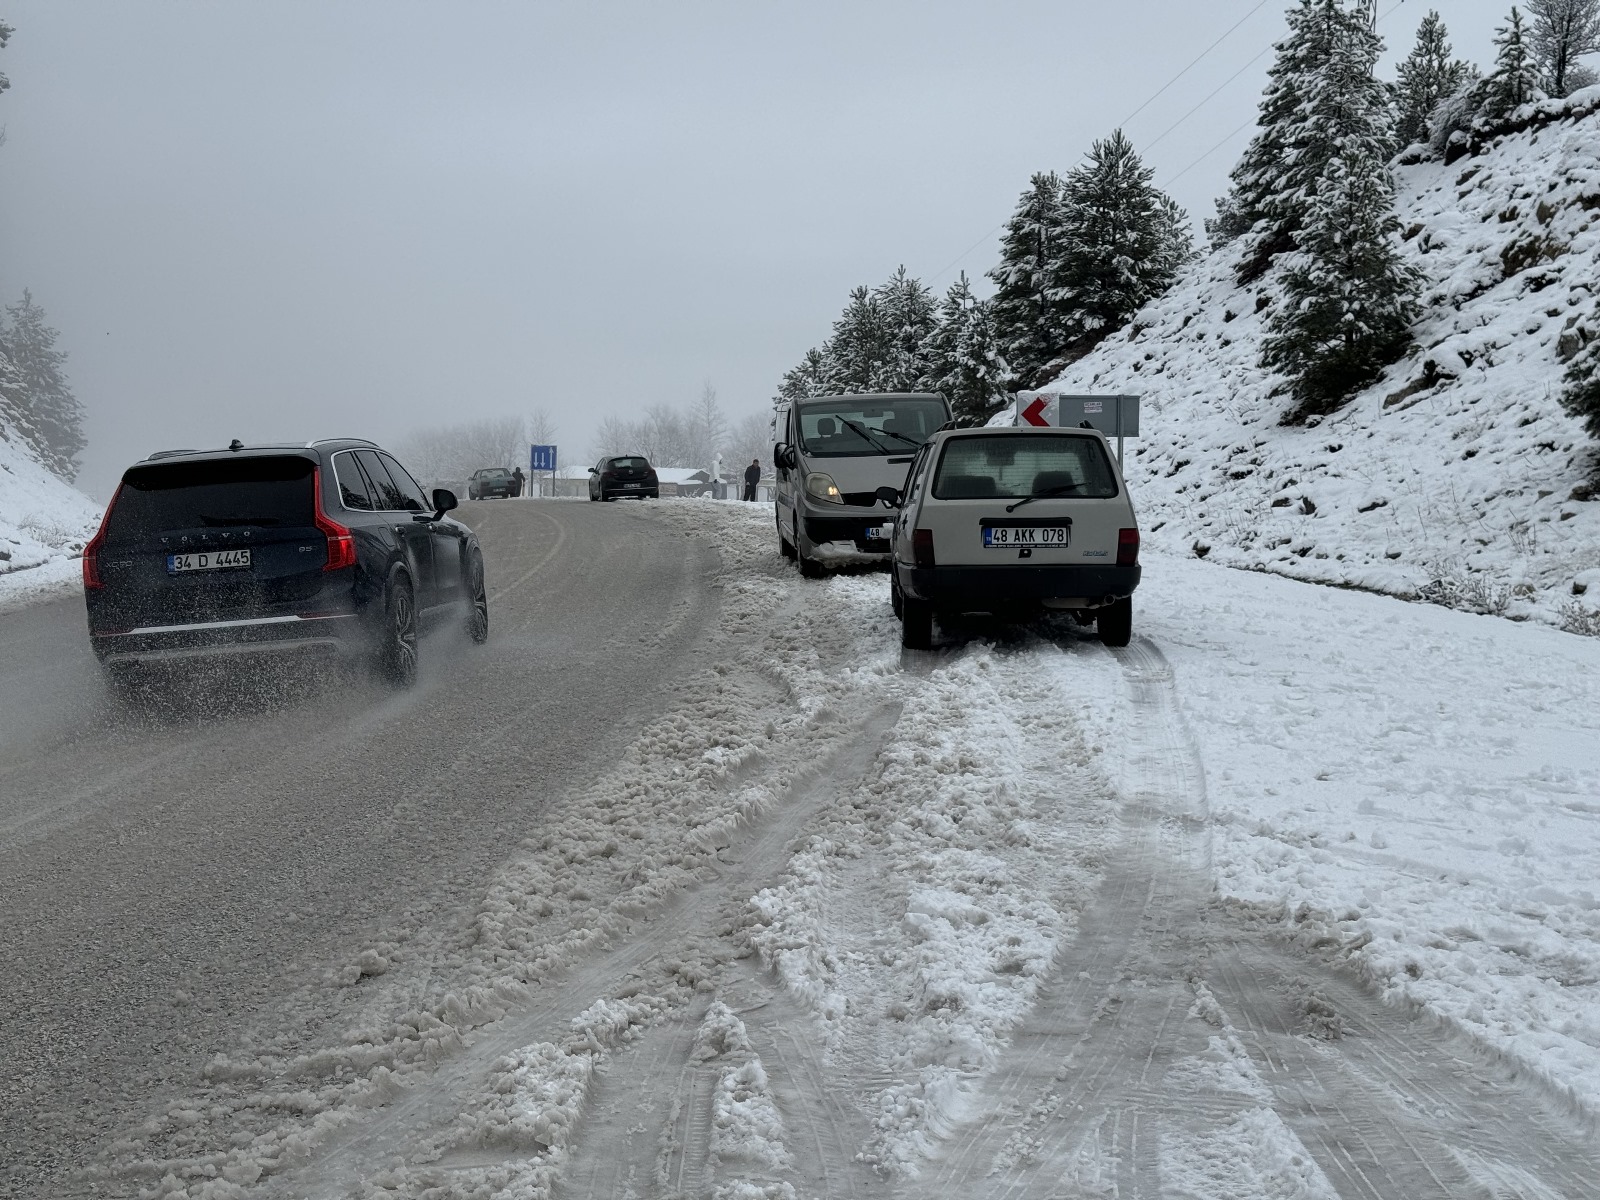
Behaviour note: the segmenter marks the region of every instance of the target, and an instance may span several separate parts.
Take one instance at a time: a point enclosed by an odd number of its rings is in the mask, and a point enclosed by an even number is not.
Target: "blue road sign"
[[[537,471],[555,471],[557,467],[557,445],[532,445],[531,450],[531,469]]]

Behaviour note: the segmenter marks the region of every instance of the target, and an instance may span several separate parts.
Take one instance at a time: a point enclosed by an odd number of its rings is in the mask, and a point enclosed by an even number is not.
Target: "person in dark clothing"
[[[743,501],[756,501],[756,491],[761,475],[761,468],[759,459],[753,459],[751,464],[745,469],[744,476],[745,485],[743,495]]]
[[[520,466],[514,469],[512,476],[513,484],[513,496],[520,497],[523,493],[525,481],[525,476]]]

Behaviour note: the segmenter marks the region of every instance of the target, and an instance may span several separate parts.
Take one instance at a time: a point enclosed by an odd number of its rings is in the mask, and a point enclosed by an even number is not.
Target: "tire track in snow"
[[[1133,734],[1124,781],[1126,836],[1074,941],[1056,956],[1052,980],[986,1083],[969,1122],[900,1194],[907,1196],[1045,1197],[1071,1195],[1294,1195],[1378,1199],[1473,1196],[1529,1200],[1593,1195],[1600,1162],[1587,1133],[1556,1096],[1446,1027],[1383,1004],[1369,989],[1275,934],[1267,923],[1212,896],[1204,772],[1171,688],[1171,671],[1155,646],[1142,638],[1119,655],[1129,689]],[[1219,1029],[1247,1053],[1266,1095],[1173,1086],[1183,1069],[1215,1053]],[[1259,1178],[1236,1192],[1191,1170],[1217,1149],[1258,1156]],[[1344,1027],[1337,1042],[1308,1037],[1307,1014]],[[1250,1147],[1241,1131],[1253,1126],[1264,1138]],[[1315,1161],[1315,1169],[1297,1159],[1297,1147]]]

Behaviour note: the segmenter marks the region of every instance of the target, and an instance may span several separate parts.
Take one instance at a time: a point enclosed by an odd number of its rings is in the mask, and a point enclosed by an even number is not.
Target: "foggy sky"
[[[89,415],[82,487],[103,500],[126,464],[156,448],[347,434],[393,440],[416,426],[549,408],[565,463],[584,462],[600,415],[692,401],[710,379],[731,416],[766,407],[780,374],[825,337],[851,286],[882,281],[901,263],[941,292],[961,267],[976,279],[995,262],[999,226],[1036,169],[1065,171],[1255,4],[1256,0],[1015,3],[884,2],[826,3],[209,3],[0,0],[0,15],[17,29],[0,62],[13,87],[0,98],[0,298],[13,303],[27,286],[61,332],[71,380]],[[1282,34],[1286,0],[1272,0],[1124,128],[1199,228],[1252,129],[1174,179],[1252,115],[1272,56],[1265,54],[1161,142],[1154,139]],[[1484,64],[1508,1],[1437,0],[1458,54]],[[1390,60],[1407,51],[1427,4],[1382,2]]]

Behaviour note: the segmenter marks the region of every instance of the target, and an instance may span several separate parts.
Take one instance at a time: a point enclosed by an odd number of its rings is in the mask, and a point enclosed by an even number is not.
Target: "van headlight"
[[[820,472],[811,472],[805,476],[805,491],[812,497],[822,501],[842,504],[842,496],[835,482],[830,475]]]

